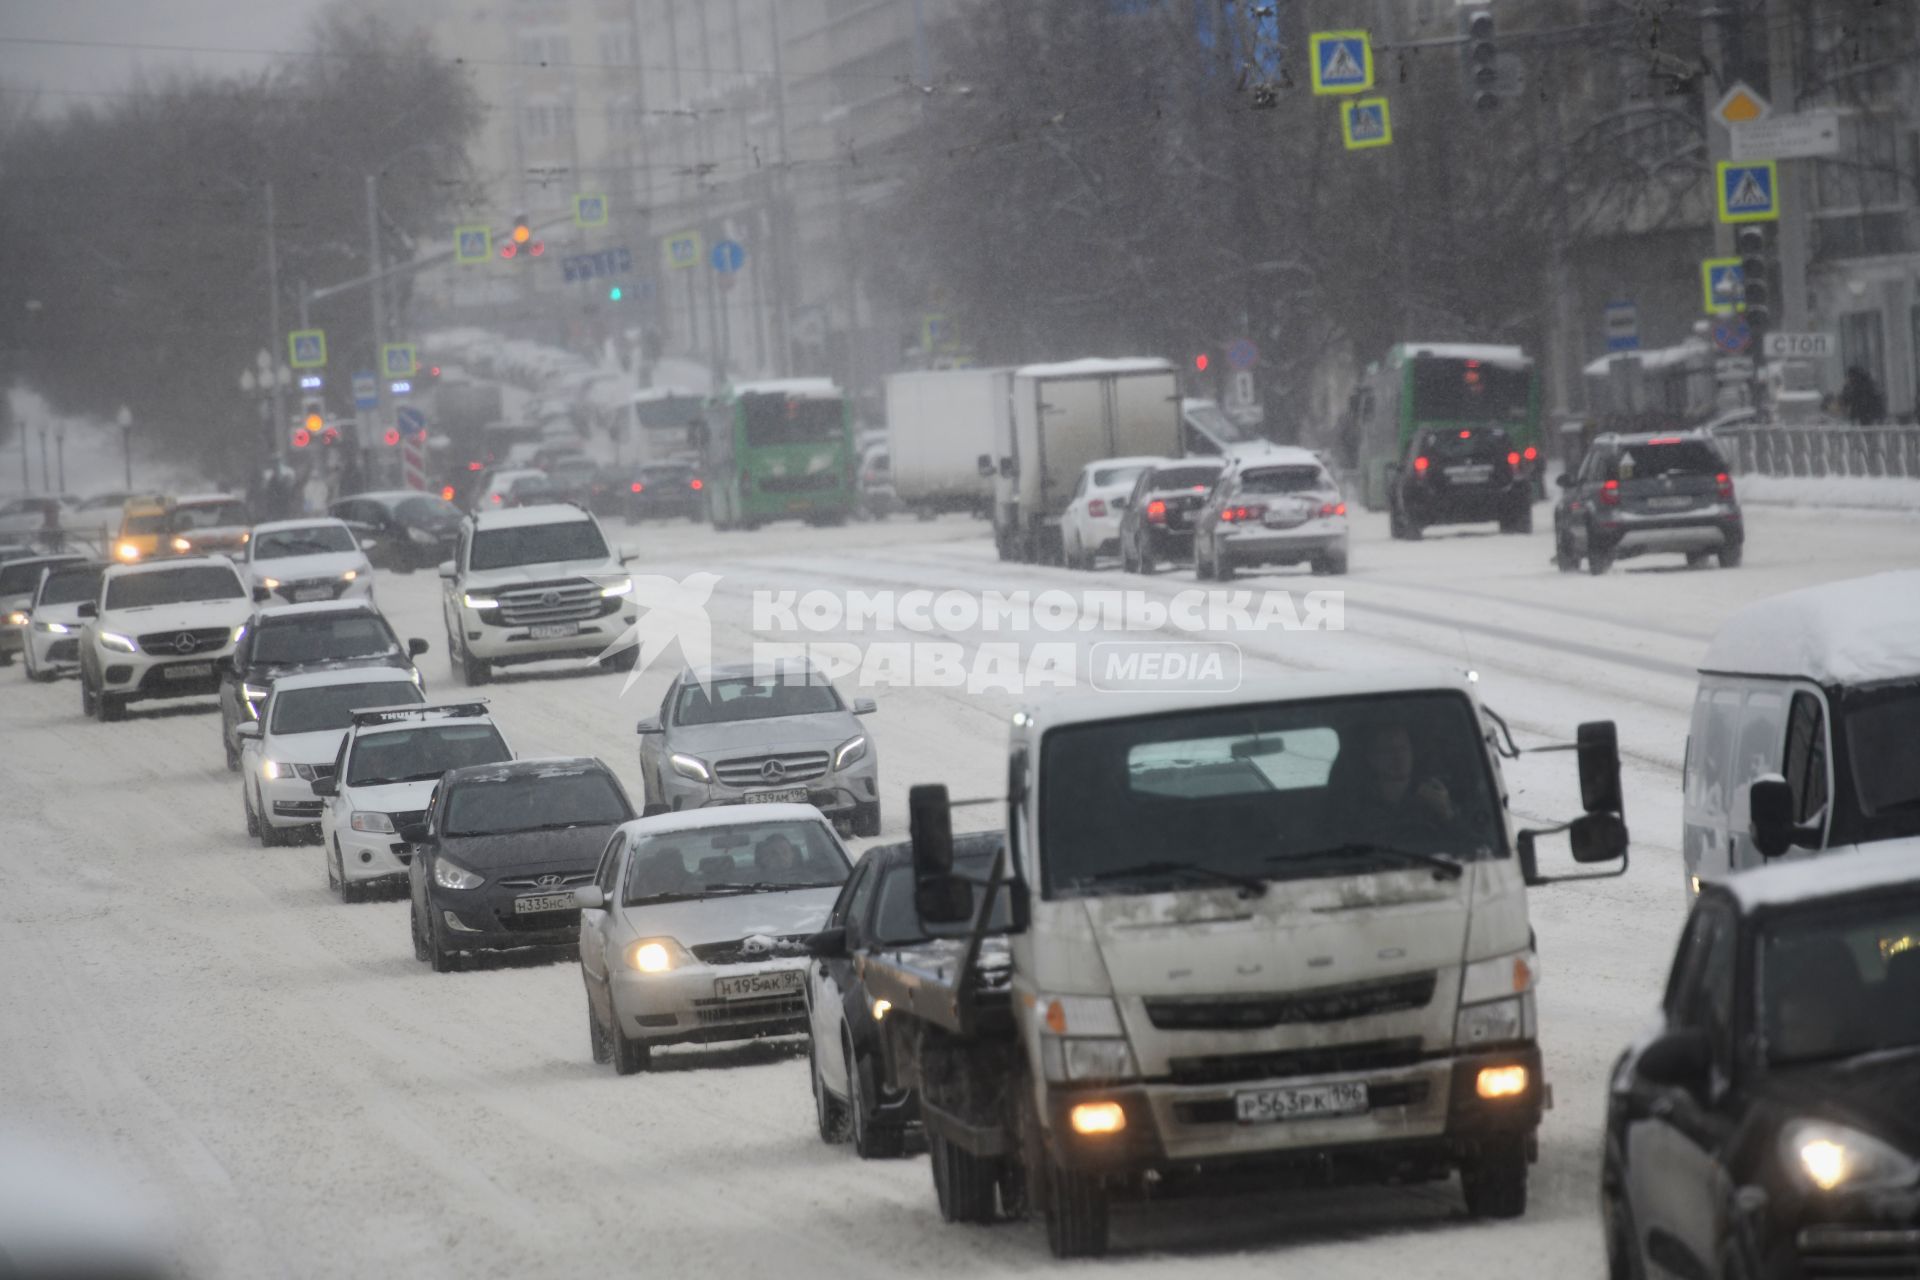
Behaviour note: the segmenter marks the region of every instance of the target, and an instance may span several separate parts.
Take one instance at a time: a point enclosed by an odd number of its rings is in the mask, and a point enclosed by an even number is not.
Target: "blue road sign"
[[[1315,32],[1310,34],[1312,88],[1316,95],[1365,91],[1373,85],[1373,68],[1370,45],[1367,31],[1345,31]]]
[[[1779,212],[1776,164],[1772,160],[1747,163],[1722,162],[1717,165],[1717,189],[1719,220],[1728,223],[1778,220]]]
[[[1617,352],[1638,350],[1640,346],[1637,307],[1631,300],[1615,300],[1607,303],[1605,309],[1605,325],[1607,350]]]
[[[1714,323],[1712,334],[1715,345],[1721,352],[1728,354],[1738,354],[1746,350],[1751,342],[1751,330],[1747,320],[1736,316],[1720,319]]]
[[[368,409],[375,408],[378,402],[376,377],[370,372],[356,372],[352,378],[354,402],[357,409]]]
[[[491,257],[491,231],[486,225],[467,225],[456,228],[456,259],[462,263],[472,263],[486,261]]]
[[[422,410],[410,404],[398,406],[395,416],[397,428],[405,435],[418,437],[425,434],[427,427],[427,418]]]
[[[321,367],[327,363],[324,330],[313,329],[292,332],[289,337],[290,366],[299,369]]]
[[[746,253],[742,245],[732,240],[722,240],[713,245],[710,258],[713,269],[723,274],[731,274],[740,270],[745,261]]]
[[[1248,371],[1256,366],[1259,355],[1258,348],[1249,338],[1238,338],[1229,343],[1225,350],[1225,357],[1230,369],[1237,371]]]
[[[1727,314],[1740,310],[1745,296],[1744,273],[1741,260],[1736,258],[1702,260],[1703,308],[1708,314]]]

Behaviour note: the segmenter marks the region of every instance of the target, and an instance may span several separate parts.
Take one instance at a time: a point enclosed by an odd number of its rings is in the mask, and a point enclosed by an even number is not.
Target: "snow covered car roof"
[[[473,517],[477,531],[567,522],[583,522],[592,518],[583,508],[569,503],[545,503],[526,506],[491,509],[478,513]]]
[[[1854,686],[1897,680],[1920,680],[1920,570],[1899,570],[1805,588],[1755,602],[1734,613],[1720,628],[1699,665],[1702,672],[1808,679],[1823,685]]]
[[[1173,463],[1172,459],[1159,455],[1136,455],[1105,458],[1083,465],[1083,472],[1090,473],[1099,470],[1123,467],[1145,468]]]
[[[302,518],[289,519],[253,525],[254,536],[281,531],[322,527],[346,527],[345,521],[331,516],[314,516]]]
[[[807,803],[768,803],[751,805],[727,805],[679,811],[630,820],[619,827],[620,832],[641,835],[664,834],[679,831],[709,829],[783,821],[811,821],[832,827],[820,810]]]
[[[1323,461],[1318,455],[1303,447],[1269,443],[1263,451],[1242,455],[1234,460],[1238,475],[1271,467],[1304,466],[1324,468]]]
[[[1014,369],[1015,377],[1038,378],[1066,377],[1105,374],[1134,374],[1171,371],[1173,367],[1169,361],[1158,357],[1098,358],[1091,357],[1071,361],[1026,365]]]
[[[365,598],[358,599],[318,601],[262,607],[255,612],[255,620],[263,622],[289,617],[296,617],[334,613],[358,613],[377,614],[378,610]]]
[[[1018,712],[1036,735],[1067,725],[1149,717],[1244,706],[1255,706],[1354,696],[1441,691],[1457,691],[1477,700],[1474,687],[1462,670],[1430,667],[1363,673],[1322,673],[1250,680],[1231,691],[1076,692],[1033,703]]]
[[[777,395],[795,398],[841,398],[844,392],[830,378],[794,378],[734,383],[731,388],[732,395]]]
[[[206,565],[217,565],[233,569],[233,562],[225,555],[197,555],[160,558],[144,562],[113,564],[106,567],[105,580],[110,581],[124,577]]]
[[[1902,839],[1882,842],[1847,852],[1775,862],[1736,873],[1712,884],[1732,894],[1743,912],[1817,901],[1885,889],[1920,888],[1920,839]]]
[[[449,784],[456,782],[498,782],[517,777],[576,775],[591,772],[601,772],[612,776],[612,772],[598,757],[578,756],[574,757],[541,757],[467,766],[446,772],[443,781]]]
[[[1429,356],[1442,359],[1477,360],[1490,365],[1521,370],[1532,368],[1534,362],[1520,347],[1507,345],[1456,343],[1417,343],[1406,343],[1399,349],[1406,358]]]
[[[388,683],[411,686],[415,684],[414,671],[410,668],[358,666],[305,672],[280,676],[271,682],[274,690],[281,692],[292,690],[343,685],[378,683]]]

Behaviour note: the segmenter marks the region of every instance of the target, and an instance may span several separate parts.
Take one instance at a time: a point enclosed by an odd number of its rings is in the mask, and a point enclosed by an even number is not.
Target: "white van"
[[[1757,602],[1735,613],[1715,636],[1703,661],[1686,750],[1683,849],[1688,888],[1796,850],[1839,852],[1861,845],[1895,842],[1910,846],[1920,870],[1920,571],[1895,571],[1791,592]]]

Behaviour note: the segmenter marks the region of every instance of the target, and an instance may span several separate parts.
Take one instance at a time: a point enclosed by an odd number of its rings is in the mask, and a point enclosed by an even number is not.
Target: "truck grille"
[[[734,787],[777,788],[806,782],[824,775],[828,769],[829,753],[823,750],[801,750],[760,754],[717,761],[715,765],[716,775],[721,782]]]
[[[1422,1055],[1422,1042],[1417,1036],[1279,1052],[1179,1058],[1170,1059],[1169,1066],[1174,1083],[1185,1085],[1205,1085],[1257,1080],[1397,1069],[1417,1063]]]
[[[232,634],[230,627],[194,628],[159,631],[138,635],[137,641],[142,651],[156,654],[185,656],[225,647]]]
[[[804,999],[798,994],[747,1000],[698,999],[694,1001],[696,1019],[701,1026],[718,1026],[792,1019],[804,1019],[806,1014]]]
[[[604,600],[600,586],[578,579],[569,581],[537,584],[503,591],[498,594],[502,623],[508,626],[522,626],[546,623],[584,621],[600,616]]]
[[[804,955],[806,942],[810,935],[800,934],[772,939],[772,948],[759,947],[749,950],[745,939],[695,945],[689,948],[696,958],[710,965],[727,965],[762,962],[777,958]]]
[[[1250,998],[1226,997],[1147,1000],[1144,1009],[1155,1027],[1162,1030],[1216,1030],[1261,1029],[1283,1024],[1324,1023],[1423,1007],[1432,999],[1437,974],[1429,972],[1412,976],[1326,988],[1301,995]]]

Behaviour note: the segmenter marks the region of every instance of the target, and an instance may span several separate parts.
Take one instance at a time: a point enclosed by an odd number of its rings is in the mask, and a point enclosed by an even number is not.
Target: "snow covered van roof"
[[[1715,883],[1732,894],[1743,911],[1831,899],[1876,890],[1920,887],[1920,859],[1916,859],[1915,840],[1892,840],[1838,854],[1778,861],[1736,873]]]
[[[730,389],[733,395],[776,395],[794,398],[841,398],[844,393],[830,378],[794,378],[733,383]]]
[[[1171,371],[1173,367],[1169,361],[1155,357],[1104,358],[1091,357],[1071,361],[1021,366],[1013,370],[1016,377],[1047,378],[1110,374],[1132,374]]]
[[[1405,358],[1428,356],[1443,359],[1477,360],[1490,365],[1519,370],[1530,369],[1534,362],[1520,347],[1507,345],[1455,343],[1406,343],[1395,349]]]
[[[1699,666],[1705,672],[1808,679],[1823,685],[1856,686],[1896,680],[1920,680],[1920,570],[1899,570],[1806,588],[1757,601],[1734,613],[1716,634]]]

